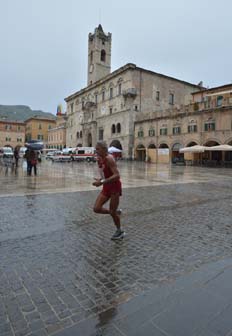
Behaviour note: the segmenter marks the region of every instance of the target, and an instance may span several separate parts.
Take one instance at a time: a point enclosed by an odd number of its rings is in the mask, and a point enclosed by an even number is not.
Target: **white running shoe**
[[[116,240],[123,239],[125,235],[125,232],[120,229],[117,229],[113,236],[112,235],[111,240]]]

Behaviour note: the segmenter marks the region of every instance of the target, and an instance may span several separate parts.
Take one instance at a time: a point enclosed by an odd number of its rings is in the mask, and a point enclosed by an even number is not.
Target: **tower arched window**
[[[101,52],[101,61],[104,62],[105,62],[106,58],[106,53],[104,49],[102,49]]]
[[[117,133],[121,133],[121,124],[119,122],[117,125]]]
[[[112,133],[113,135],[116,131],[116,128],[114,124],[113,124],[111,128]]]

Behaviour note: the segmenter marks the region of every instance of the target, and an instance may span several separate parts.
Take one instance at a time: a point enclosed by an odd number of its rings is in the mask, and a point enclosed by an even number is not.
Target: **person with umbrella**
[[[36,177],[37,173],[37,153],[33,148],[29,147],[28,148],[25,153],[25,157],[27,161],[27,175],[30,176],[31,176],[32,170],[33,167],[34,169],[34,174]]]

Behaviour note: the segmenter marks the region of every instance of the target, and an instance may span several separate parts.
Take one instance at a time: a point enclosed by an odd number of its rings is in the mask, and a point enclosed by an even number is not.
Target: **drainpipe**
[[[139,110],[141,113],[141,95],[142,81],[142,70],[140,70],[140,100],[139,104],[140,104]]]

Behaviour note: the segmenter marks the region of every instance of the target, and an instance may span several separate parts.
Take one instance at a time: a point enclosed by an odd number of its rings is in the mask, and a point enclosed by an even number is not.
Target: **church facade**
[[[135,135],[138,133],[136,127],[138,121],[147,120],[149,115],[158,115],[164,113],[168,109],[172,115],[172,111],[181,110],[186,105],[192,103],[192,93],[200,91],[203,87],[145,69],[139,67],[134,64],[129,63],[112,72],[111,71],[111,50],[112,34],[105,34],[100,24],[94,32],[89,34],[88,41],[88,63],[87,86],[65,98],[67,106],[66,143],[68,147],[85,146],[95,146],[98,140],[105,140],[108,145],[115,145],[123,149],[123,157],[131,159],[137,157]]]

